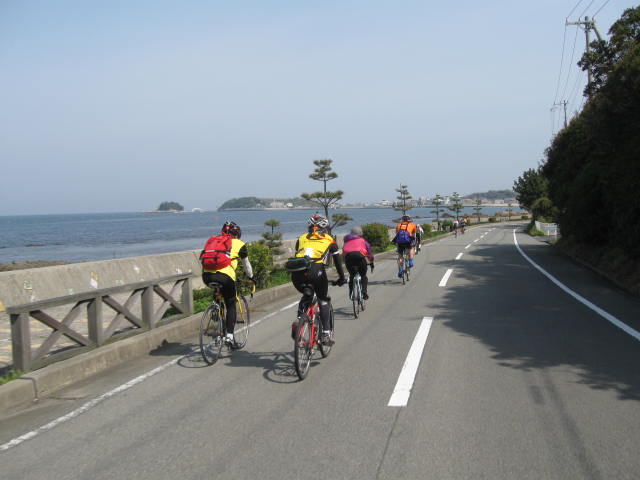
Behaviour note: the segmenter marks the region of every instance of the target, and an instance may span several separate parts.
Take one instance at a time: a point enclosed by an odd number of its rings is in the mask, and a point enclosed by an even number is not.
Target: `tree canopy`
[[[170,201],[165,201],[161,203],[160,204],[157,209],[159,211],[184,211],[184,207],[180,204],[176,202]]]

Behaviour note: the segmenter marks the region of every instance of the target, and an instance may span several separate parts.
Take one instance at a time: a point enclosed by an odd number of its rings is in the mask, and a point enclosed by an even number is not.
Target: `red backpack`
[[[228,266],[231,265],[231,259],[232,237],[227,235],[219,235],[210,237],[200,255],[200,260],[202,265],[205,270],[219,270]]]

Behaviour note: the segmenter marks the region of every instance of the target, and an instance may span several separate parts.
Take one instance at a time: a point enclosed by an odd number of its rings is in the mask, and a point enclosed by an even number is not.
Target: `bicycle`
[[[365,311],[365,301],[362,292],[362,281],[360,273],[356,272],[353,277],[352,282],[351,301],[352,299],[354,317],[357,318],[360,311]]]
[[[405,249],[403,252],[402,257],[402,281],[403,285],[410,280],[410,270],[411,269],[410,262],[409,249]]]
[[[237,304],[236,309],[237,313],[234,325],[243,324],[241,328],[234,328],[234,344],[226,343],[226,308],[222,294],[222,285],[217,282],[213,282],[208,285],[213,290],[212,297],[212,302],[205,310],[201,318],[199,330],[199,343],[202,356],[207,364],[213,365],[221,355],[222,348],[226,345],[229,350],[238,350],[244,348],[247,342],[250,328],[250,313],[247,300],[239,288],[237,288],[236,300]],[[251,292],[251,298],[255,290],[255,283]]]
[[[327,358],[333,346],[322,342],[321,332],[322,328],[320,317],[319,305],[317,297],[310,286],[304,288],[304,296],[312,296],[312,300],[298,320],[293,326],[292,336],[294,340],[294,359],[296,372],[300,380],[304,380],[308,373],[312,356],[316,349],[319,350],[323,358]],[[330,317],[329,322],[332,340],[334,335],[334,314],[332,305],[329,302],[330,312]]]

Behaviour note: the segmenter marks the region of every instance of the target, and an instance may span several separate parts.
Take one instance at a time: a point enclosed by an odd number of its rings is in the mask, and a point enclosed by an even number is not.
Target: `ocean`
[[[270,219],[277,219],[281,224],[276,230],[282,233],[284,239],[293,239],[306,231],[307,219],[315,210],[240,210],[228,211],[169,213],[114,213],[0,216],[0,263],[10,263],[14,261],[55,261],[78,262],[130,257],[197,249],[201,249],[207,238],[219,230],[226,220],[234,221],[242,227],[242,239],[249,242],[261,238],[261,233],[270,230],[263,223]],[[347,233],[352,226],[376,222],[393,226],[393,220],[401,215],[392,209],[370,208],[332,209],[331,213],[345,213],[354,219],[346,225],[338,228],[333,233],[340,235]],[[414,208],[409,212],[419,223],[427,223],[436,217],[430,213],[433,207],[423,208]],[[506,208],[484,207],[481,212],[490,215]],[[472,207],[465,207],[464,213],[470,215],[474,213]]]

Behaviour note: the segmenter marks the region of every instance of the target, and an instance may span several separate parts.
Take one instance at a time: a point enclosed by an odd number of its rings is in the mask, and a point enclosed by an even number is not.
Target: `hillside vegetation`
[[[592,51],[581,58],[580,65],[585,69],[592,66],[595,81],[584,91],[588,98],[584,108],[553,140],[546,152],[546,160],[537,170],[531,169],[516,181],[515,189],[523,205],[530,204],[534,216],[558,221],[562,237],[559,246],[578,258],[588,262],[640,295],[640,188],[640,6],[626,10],[618,21],[611,26],[609,41],[596,41],[592,43]]]
[[[238,209],[254,209],[269,208],[273,206],[282,207],[290,203],[294,207],[305,207],[312,206],[311,203],[299,197],[291,198],[262,198],[252,196],[248,197],[243,197],[235,198],[225,201],[217,210]]]

